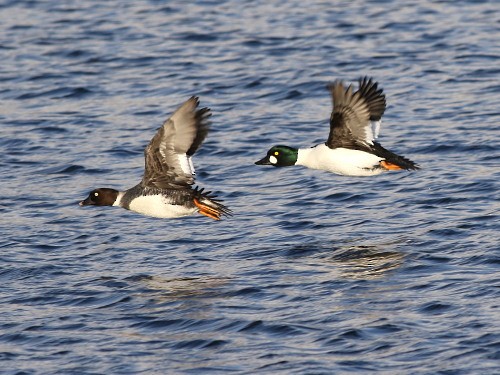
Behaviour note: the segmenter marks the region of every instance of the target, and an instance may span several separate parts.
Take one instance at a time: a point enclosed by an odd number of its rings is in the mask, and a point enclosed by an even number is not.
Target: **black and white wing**
[[[329,86],[333,103],[333,108],[330,119],[330,132],[326,145],[332,149],[340,147],[355,148],[365,144],[372,145],[374,140],[378,135],[380,127],[381,119],[386,107],[385,95],[381,89],[377,89],[378,84],[365,77],[359,80],[359,90],[353,93],[351,84],[346,90],[342,82],[337,81]]]
[[[169,188],[177,189],[194,184],[195,172],[191,158],[204,140],[208,132],[209,126],[210,109],[206,108],[198,109],[199,102],[198,98],[193,96],[177,109],[171,117],[164,122],[145,149],[145,171],[141,184],[146,187],[154,187],[162,189]]]
[[[372,134],[372,141],[378,137],[380,129],[381,123],[381,119],[385,111],[386,107],[386,99],[382,89],[378,89],[378,83],[373,81],[372,78],[364,77],[359,79],[359,88],[358,90],[361,94],[368,106],[370,115],[370,123]]]

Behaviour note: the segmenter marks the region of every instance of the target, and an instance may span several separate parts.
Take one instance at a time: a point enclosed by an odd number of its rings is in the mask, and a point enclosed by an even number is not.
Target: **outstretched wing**
[[[206,137],[209,127],[208,119],[211,114],[208,108],[197,109],[199,103],[198,98],[193,96],[177,109],[171,117],[164,122],[145,149],[145,171],[141,184],[148,187],[165,188],[180,188],[194,184],[194,170],[191,158]]]
[[[373,82],[372,78],[364,77],[359,79],[359,91],[367,104],[369,108],[370,116],[370,125],[372,133],[372,141],[377,138],[380,130],[381,120],[386,108],[386,99],[382,89],[378,89],[378,82]]]
[[[365,77],[359,81],[359,90],[353,93],[352,86],[345,88],[342,82],[338,81],[329,86],[333,103],[333,108],[330,119],[330,132],[326,145],[331,148],[360,146],[364,144],[372,145],[375,138],[377,137],[380,126],[381,118],[386,108],[385,96],[382,91],[377,89],[377,83]]]

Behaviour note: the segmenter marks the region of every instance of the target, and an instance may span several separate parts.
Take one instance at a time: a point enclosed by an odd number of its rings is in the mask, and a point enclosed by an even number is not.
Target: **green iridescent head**
[[[298,149],[287,146],[281,145],[276,145],[269,150],[264,158],[254,163],[257,165],[271,165],[277,167],[293,166],[297,161],[298,153]]]

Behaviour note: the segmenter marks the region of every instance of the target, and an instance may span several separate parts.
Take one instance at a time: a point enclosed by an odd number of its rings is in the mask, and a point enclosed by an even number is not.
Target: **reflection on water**
[[[288,256],[301,258],[310,257],[321,258],[322,261],[335,266],[335,272],[338,273],[338,277],[353,279],[375,279],[385,276],[388,272],[399,268],[403,263],[404,257],[404,253],[392,249],[397,243],[382,244],[374,245],[341,245],[330,243],[321,243],[317,242],[292,246],[287,252]]]
[[[342,277],[353,279],[374,279],[383,277],[387,273],[400,267],[403,263],[404,256],[401,252],[384,250],[377,246],[365,245],[367,246],[350,246],[342,248],[331,257],[330,261],[336,264],[340,272]]]
[[[498,204],[492,192],[499,191],[497,139],[500,85],[492,78],[498,75],[498,8],[493,1],[450,1],[376,2],[311,0],[306,8],[298,1],[153,1],[107,2],[3,1],[0,6],[1,89],[0,200],[0,276],[3,282],[0,297],[0,373],[154,374],[369,373],[498,373],[498,298]],[[142,153],[153,132],[178,105],[192,95],[200,95],[202,105],[213,109],[212,128],[194,161],[200,184],[218,194],[237,214],[219,223],[200,217],[163,221],[112,209],[81,210],[75,203],[82,193],[99,186],[126,187],[140,179],[144,168]],[[419,173],[390,173],[366,179],[338,176],[304,168],[257,168],[253,162],[274,143],[305,147],[326,141],[331,104],[325,85],[339,78],[350,84],[362,75],[374,76],[386,93],[388,106],[380,140],[385,147],[422,164]]]
[[[220,288],[226,285],[230,280],[230,278],[220,277],[194,277],[172,278],[167,278],[159,276],[144,276],[139,279],[139,282],[149,289],[148,294],[149,296],[156,291],[156,298],[160,297],[162,300],[191,297],[211,297],[216,294],[220,294]]]

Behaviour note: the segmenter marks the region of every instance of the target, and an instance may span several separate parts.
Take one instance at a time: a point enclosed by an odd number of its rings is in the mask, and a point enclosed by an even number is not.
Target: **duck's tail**
[[[212,195],[210,191],[206,192],[205,193],[204,188],[199,189],[198,187],[194,187],[193,201],[196,207],[198,207],[199,213],[215,220],[221,220],[222,216],[232,216],[232,211],[218,200],[216,195]]]
[[[396,154],[383,148],[378,142],[373,142],[373,149],[376,155],[385,159],[380,162],[382,168],[389,170],[419,170],[420,166],[416,163],[405,157]]]

